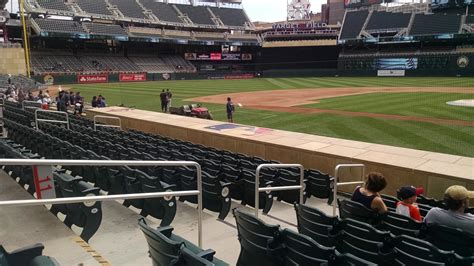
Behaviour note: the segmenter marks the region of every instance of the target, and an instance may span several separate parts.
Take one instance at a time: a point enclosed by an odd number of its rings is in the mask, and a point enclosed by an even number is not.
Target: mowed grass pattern
[[[383,114],[390,114],[407,116],[428,117],[456,120],[474,121],[474,108],[468,108],[464,107],[447,105],[446,103],[450,101],[454,101],[462,99],[474,99],[474,94],[448,93],[414,92],[412,93],[373,93],[362,95],[346,96],[320,100],[320,103],[305,105],[308,107],[313,107],[317,108],[359,112],[365,112]]]
[[[363,117],[351,117],[327,114],[295,114],[247,109],[238,107],[235,117],[235,122],[245,124],[325,136],[424,150],[474,157],[474,127],[439,125],[428,123],[391,120]],[[142,83],[121,83],[82,85],[74,85],[73,90],[80,91],[89,102],[93,95],[103,94],[106,98],[108,105],[117,105],[121,104],[151,111],[160,111],[160,105],[159,94],[162,89],[170,88],[173,93],[173,107],[188,103],[184,100],[200,96],[253,91],[307,88],[373,87],[468,87],[474,89],[474,78],[280,78],[278,79],[225,80],[177,81],[146,82]],[[380,106],[365,106],[354,104],[351,108],[362,108],[357,111],[372,112],[378,108],[381,113],[393,113],[414,116],[423,116],[464,120],[472,121],[471,111],[446,111],[442,108],[436,108],[437,103],[456,94],[444,93],[430,93],[427,95],[407,94],[390,104],[382,104],[383,99],[379,99]],[[224,104],[206,104],[213,114],[216,120],[226,121]],[[338,109],[345,105],[337,106],[337,98],[324,100],[333,102],[324,102],[328,108]],[[407,102],[418,102],[417,108],[407,108]],[[347,101],[362,101],[362,99],[351,99]],[[459,95],[461,100],[466,95]]]

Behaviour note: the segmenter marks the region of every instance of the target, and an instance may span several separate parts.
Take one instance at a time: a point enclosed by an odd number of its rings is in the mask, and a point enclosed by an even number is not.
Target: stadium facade
[[[239,1],[189,1],[115,0],[76,0],[72,1],[52,0],[30,0],[25,2],[29,38],[30,72],[39,82],[68,83],[157,80],[168,79],[237,78],[292,76],[421,76],[429,75],[452,76],[469,76],[474,74],[474,18],[472,4],[426,3],[395,4],[378,1],[347,1],[329,0],[322,8],[322,14],[310,16],[310,20],[297,20],[268,23],[251,22]],[[20,16],[3,11],[1,23],[3,43],[22,41],[22,30]]]

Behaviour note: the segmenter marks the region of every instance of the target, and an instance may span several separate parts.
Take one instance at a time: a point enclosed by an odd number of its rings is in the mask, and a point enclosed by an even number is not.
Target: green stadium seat
[[[333,231],[335,226],[339,223],[339,219],[336,217],[330,217],[321,211],[317,209],[304,205],[300,205],[295,203],[294,205],[296,213],[297,219],[297,224],[298,232],[302,234],[306,235],[310,237],[318,243],[325,246],[330,247],[335,245],[332,238],[330,238],[331,231]]]
[[[378,225],[381,221],[381,215],[375,211],[367,208],[363,205],[357,202],[349,200],[345,200],[339,201],[338,199],[340,218],[345,219],[350,218],[355,220],[373,225]]]
[[[172,233],[174,227],[167,226],[154,229],[148,226],[144,218],[140,218],[138,221],[138,225],[144,234],[149,247],[149,253],[154,266],[169,266],[173,261],[178,260],[182,248],[185,247],[191,252],[212,262],[216,265],[227,265],[227,264],[213,257],[216,251],[211,250],[203,250],[192,243]]]
[[[285,256],[285,265],[318,265],[326,263],[329,261],[333,260],[336,255],[335,247],[326,247],[321,245],[309,237],[292,231],[288,229],[286,229],[281,232],[281,236],[282,242],[286,249]]]
[[[455,262],[457,262],[457,258],[454,252],[449,252],[443,251],[439,249],[429,242],[408,236],[402,235],[393,239],[393,244],[395,252],[395,260],[396,264],[401,265],[455,265]]]
[[[244,213],[244,212],[238,209],[234,209],[233,212],[237,223],[238,237],[241,247],[240,254],[238,260],[237,265],[251,265],[268,266],[283,265],[283,254],[284,249],[280,241],[279,225],[269,225],[263,222],[252,215]]]
[[[58,266],[59,264],[54,258],[46,256],[42,256],[42,254],[44,247],[42,244],[36,244],[30,246],[24,247],[11,252],[7,252],[1,244],[0,247],[0,265],[3,266],[54,266]]]
[[[351,219],[344,219],[338,225],[338,234],[334,236],[334,242],[335,240],[337,250],[342,253],[349,253],[356,256],[377,264],[385,265],[393,261],[393,256],[394,252],[391,245],[392,238],[389,232],[377,230],[369,224]]]
[[[426,240],[433,244],[440,249],[448,251],[453,251],[458,255],[467,257],[474,256],[474,235],[469,234],[464,232],[460,229],[447,227],[448,226],[433,224],[428,224],[426,231]]]
[[[396,236],[401,235],[405,235],[413,237],[419,237],[420,233],[426,225],[414,220],[409,217],[392,212],[389,212],[382,217],[382,223],[376,228],[383,230],[389,231]]]

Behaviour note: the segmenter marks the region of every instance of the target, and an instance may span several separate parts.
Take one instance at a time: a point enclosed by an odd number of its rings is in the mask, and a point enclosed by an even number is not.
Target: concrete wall
[[[105,115],[121,117],[123,129],[134,129],[230,151],[277,161],[284,163],[298,163],[303,165],[307,168],[313,168],[334,175],[334,169],[338,164],[349,163],[362,163],[366,165],[367,172],[374,171],[383,173],[388,180],[388,186],[383,193],[395,195],[398,188],[405,185],[421,186],[425,188],[426,194],[431,197],[442,198],[444,192],[447,187],[454,184],[459,184],[474,190],[474,158],[470,158],[395,147],[298,133],[275,130],[267,134],[249,136],[246,132],[236,130],[220,131],[208,130],[209,126],[221,125],[226,123],[215,121],[203,120],[138,110],[114,107],[102,109],[87,110],[87,116]],[[361,172],[355,169],[348,171],[342,171],[340,181],[355,181],[361,177]],[[345,191],[352,191],[353,187],[345,187]]]
[[[26,66],[23,48],[0,48],[0,73],[16,75],[20,74],[25,75],[26,73]]]

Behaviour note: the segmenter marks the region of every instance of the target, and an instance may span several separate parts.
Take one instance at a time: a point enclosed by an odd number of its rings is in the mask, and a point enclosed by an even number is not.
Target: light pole
[[[26,22],[25,15],[25,10],[24,6],[25,2],[24,0],[19,0],[19,8],[22,26],[23,32],[23,42],[25,58],[26,63],[27,77],[29,78],[31,77],[30,72],[30,63],[29,44],[28,35]]]

